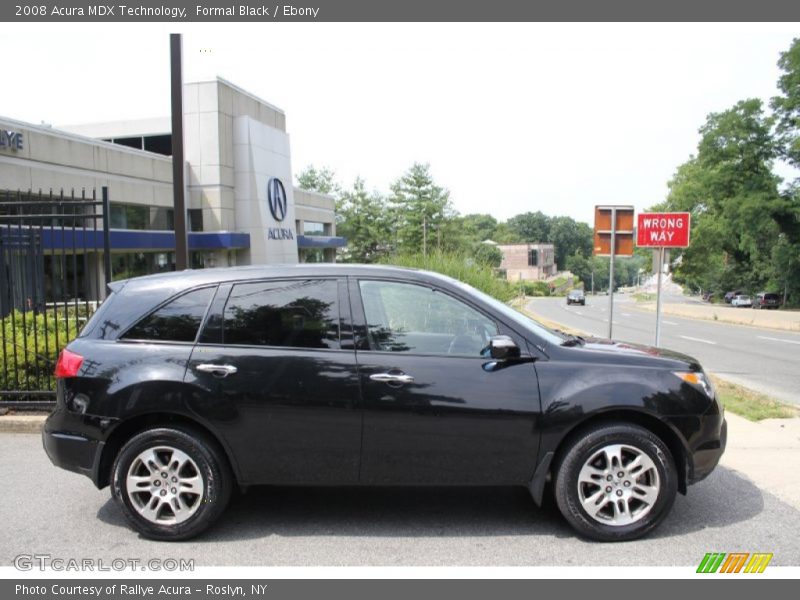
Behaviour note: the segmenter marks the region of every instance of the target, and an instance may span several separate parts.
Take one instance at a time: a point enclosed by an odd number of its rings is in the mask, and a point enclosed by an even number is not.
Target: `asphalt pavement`
[[[52,466],[43,451],[38,434],[1,434],[0,445],[3,467],[2,518],[0,522],[0,564],[9,565],[18,554],[48,554],[53,558],[102,559],[106,565],[114,559],[194,559],[197,566],[246,565],[336,566],[340,565],[487,566],[495,565],[568,566],[644,565],[696,567],[706,552],[774,552],[773,565],[795,566],[800,564],[800,512],[727,467],[719,467],[708,479],[690,488],[688,497],[678,496],[672,512],[663,524],[647,538],[629,543],[603,544],[583,540],[566,524],[552,501],[537,509],[524,489],[490,488],[254,488],[233,502],[216,526],[198,539],[179,543],[146,541],[128,528],[107,490],[96,490],[88,479]]]
[[[660,346],[696,357],[707,370],[728,380],[767,394],[788,403],[800,404],[800,334],[784,331],[663,315]],[[586,306],[575,305],[567,306],[564,298],[534,298],[527,305],[528,310],[547,319],[598,337],[608,337],[609,296],[586,296]],[[613,339],[649,345],[655,344],[655,313],[638,308],[635,300],[627,294],[615,294],[613,326]],[[725,307],[721,310],[749,310]]]

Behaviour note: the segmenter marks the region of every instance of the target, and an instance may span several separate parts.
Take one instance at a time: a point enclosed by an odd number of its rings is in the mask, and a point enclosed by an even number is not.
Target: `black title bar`
[[[373,21],[466,22],[539,21],[662,21],[739,22],[800,21],[800,3],[782,0],[565,0],[300,0],[291,3],[265,2],[224,2],[212,0],[148,0],[102,3],[78,0],[16,1],[0,3],[0,17],[3,21],[20,22],[245,22],[368,22]]]

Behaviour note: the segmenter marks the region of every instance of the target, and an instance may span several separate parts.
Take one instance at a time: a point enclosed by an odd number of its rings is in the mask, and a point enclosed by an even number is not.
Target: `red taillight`
[[[77,376],[83,361],[83,357],[64,348],[59,355],[54,373],[55,378],[65,378]]]

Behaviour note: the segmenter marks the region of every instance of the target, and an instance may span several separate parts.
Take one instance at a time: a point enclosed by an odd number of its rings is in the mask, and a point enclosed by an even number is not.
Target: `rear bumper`
[[[66,470],[82,474],[89,477],[97,486],[99,481],[99,466],[105,441],[87,431],[87,417],[70,413],[63,408],[59,408],[46,419],[42,432],[42,441],[45,452],[54,465]]]

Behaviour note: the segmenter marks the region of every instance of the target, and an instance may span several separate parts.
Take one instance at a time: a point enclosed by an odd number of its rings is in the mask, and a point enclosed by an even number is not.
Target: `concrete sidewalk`
[[[749,308],[735,308],[728,305],[718,304],[697,304],[665,303],[661,305],[663,314],[688,318],[722,322],[785,331],[800,332],[800,311],[768,310],[756,310]],[[641,303],[632,303],[628,306],[647,311],[656,312],[656,302],[643,302]]]
[[[39,433],[46,418],[46,415],[41,414],[27,415],[12,414],[0,416],[0,433]]]
[[[800,511],[800,460],[800,418],[782,419],[768,419],[758,422],[751,422],[727,410],[726,417],[728,424],[728,445],[720,463],[738,472],[749,479],[758,487],[768,491]]]
[[[795,468],[800,464],[800,418],[786,419],[769,419],[755,423],[727,411],[726,416],[728,423],[728,444],[720,464],[736,471],[750,480],[758,487],[773,494],[800,511],[800,469]],[[45,419],[45,415],[0,415],[0,433],[38,433]]]

